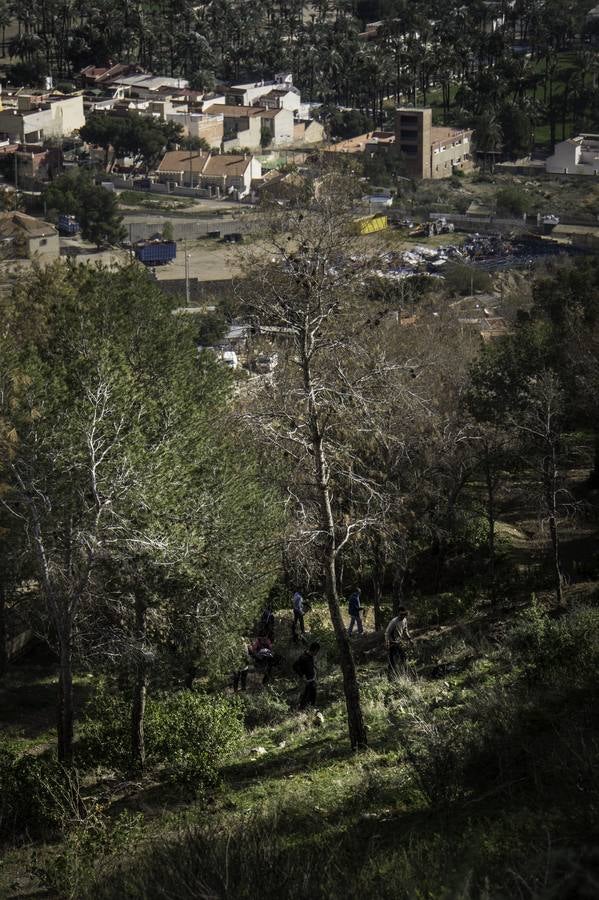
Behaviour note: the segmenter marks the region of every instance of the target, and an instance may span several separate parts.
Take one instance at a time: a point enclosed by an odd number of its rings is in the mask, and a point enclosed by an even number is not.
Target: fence
[[[165,222],[169,221],[172,227],[173,236],[176,241],[187,239],[192,240],[202,237],[211,236],[217,238],[232,234],[248,234],[256,228],[256,223],[252,220],[237,220],[217,219],[180,222],[172,219],[167,214],[159,221],[149,222],[132,222],[128,223],[129,239],[133,242],[149,239],[157,234],[161,233]]]
[[[212,195],[209,189],[203,188],[194,188],[181,186],[173,182],[166,183],[156,182],[147,182],[142,184],[137,180],[125,178],[121,176],[102,173],[101,182],[111,182],[116,189],[133,191],[145,194],[154,194],[189,197],[197,199],[211,199]]]

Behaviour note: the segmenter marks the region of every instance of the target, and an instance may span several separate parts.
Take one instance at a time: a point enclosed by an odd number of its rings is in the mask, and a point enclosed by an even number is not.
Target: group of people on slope
[[[409,610],[402,605],[398,608],[397,615],[392,618],[385,631],[385,643],[388,653],[388,671],[389,677],[396,676],[407,662],[406,642],[413,643],[408,624]],[[351,637],[355,628],[360,636],[364,631],[364,608],[361,602],[361,590],[357,587],[350,595],[348,599],[348,611],[349,617],[348,636]],[[300,592],[296,591],[293,596],[292,601],[293,612],[292,637],[295,644],[299,641],[298,628],[302,639],[305,634],[305,624],[304,617],[310,608],[309,601],[304,600]]]
[[[266,685],[271,680],[272,671],[278,660],[273,649],[275,637],[275,617],[271,608],[266,608],[263,612],[257,627],[257,636],[250,645],[243,645],[246,658],[243,665],[233,673],[233,687],[235,691],[246,689],[248,673],[251,667],[262,674],[262,683]],[[398,675],[407,662],[406,641],[413,642],[408,625],[409,612],[404,606],[400,606],[397,615],[392,618],[385,631],[385,643],[388,654],[388,674],[390,678]],[[315,705],[317,696],[317,676],[316,657],[320,649],[318,642],[312,642],[293,663],[293,671],[305,682],[299,703],[300,710]],[[305,642],[305,616],[310,608],[310,602],[304,599],[300,591],[296,591],[292,598],[293,619],[291,629],[293,643]],[[358,634],[363,634],[364,628],[360,589],[355,589],[348,599],[348,610],[350,621],[347,634],[351,637],[356,627]]]

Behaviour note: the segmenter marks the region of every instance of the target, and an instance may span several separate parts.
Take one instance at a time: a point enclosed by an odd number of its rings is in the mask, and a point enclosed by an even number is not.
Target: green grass
[[[12,848],[0,870],[0,896],[26,897],[49,882],[63,884],[61,896],[101,900],[115,897],[190,900],[202,896],[234,898],[391,898],[427,900],[566,896],[564,885],[577,878],[584,889],[593,871],[586,852],[599,832],[599,785],[595,774],[599,743],[599,723],[593,698],[599,666],[597,582],[578,583],[566,590],[571,603],[583,611],[556,620],[541,566],[532,585],[517,573],[520,562],[537,558],[539,543],[533,539],[524,507],[513,520],[501,523],[502,579],[513,573],[495,609],[472,581],[460,593],[412,597],[416,639],[411,678],[388,682],[381,634],[353,639],[370,742],[367,752],[355,755],[350,749],[335,646],[325,604],[315,604],[307,622],[312,635],[321,641],[319,705],[323,718],[297,711],[299,687],[286,666],[267,690],[254,678],[244,699],[247,729],[241,749],[223,767],[222,786],[200,802],[162,782],[158,772],[133,782],[113,772],[86,772],[81,786],[85,797],[94,799],[92,815],[53,844],[36,844],[34,862],[29,848]],[[0,688],[3,722],[28,751],[53,741],[52,711],[55,671],[51,660],[17,664]],[[297,652],[289,642],[289,619],[283,616],[276,649],[289,659]],[[577,555],[593,553],[592,542],[570,527]],[[64,872],[70,873],[70,893],[64,889]],[[78,680],[83,701],[86,682],[84,674]],[[513,512],[514,498],[509,497],[505,509]],[[531,605],[531,589],[541,600]]]

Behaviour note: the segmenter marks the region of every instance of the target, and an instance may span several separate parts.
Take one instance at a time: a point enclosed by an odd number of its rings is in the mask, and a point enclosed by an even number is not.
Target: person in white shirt
[[[400,662],[404,668],[407,658],[405,648],[405,640],[412,641],[408,626],[408,618],[409,612],[404,606],[400,606],[398,613],[389,623],[385,632],[385,642],[388,652],[388,670],[389,678],[399,675],[398,665]]]

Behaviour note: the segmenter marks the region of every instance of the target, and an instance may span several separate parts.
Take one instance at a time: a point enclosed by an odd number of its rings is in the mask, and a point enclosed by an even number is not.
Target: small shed
[[[0,214],[0,244],[8,248],[10,256],[48,262],[58,259],[60,254],[60,245],[58,231],[52,224],[20,212],[13,211]]]

